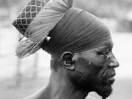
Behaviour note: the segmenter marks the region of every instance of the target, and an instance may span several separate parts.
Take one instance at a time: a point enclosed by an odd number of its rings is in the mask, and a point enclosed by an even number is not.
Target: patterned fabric
[[[44,0],[46,1],[38,0],[32,0],[26,7],[23,11],[22,13],[13,24],[20,32],[24,36],[28,38],[25,40],[24,40],[20,38],[20,41],[17,47],[16,52],[17,56],[20,58],[22,58],[26,56],[30,55],[34,53],[41,48],[41,45],[45,39],[46,41],[49,34],[49,33],[56,25],[62,18],[65,14],[72,6],[73,0]]]
[[[46,42],[48,43],[42,46],[44,50],[45,50],[49,53],[55,56],[61,56],[62,53],[66,51],[69,51],[73,53],[78,53],[84,51],[85,51],[98,47],[105,42],[107,42],[111,40],[110,32],[108,28],[104,25],[104,23],[100,21],[100,19],[88,12],[84,10],[75,8],[72,8],[67,11],[62,19],[52,30],[49,35],[51,37],[50,41]],[[45,29],[41,28],[41,32],[42,31]]]
[[[49,0],[31,0],[23,10],[22,12],[18,17],[13,23],[14,26],[18,29],[20,33],[27,37],[29,37],[28,33],[26,32],[26,28],[27,29],[29,25],[39,12]]]
[[[42,0],[37,0],[37,2],[32,0],[24,10],[23,12],[18,18],[15,25],[23,35],[27,37],[27,39],[23,41],[20,41],[16,51],[17,55],[17,56],[21,58],[32,54],[39,50],[41,48],[42,48],[49,53],[53,55],[59,56],[65,51],[70,51],[74,53],[91,49],[92,48],[97,47],[101,44],[111,39],[110,33],[108,29],[97,17],[82,9],[78,9],[73,7],[72,8],[73,0],[50,0],[46,2],[48,3],[40,2]],[[51,38],[48,41],[47,37]]]

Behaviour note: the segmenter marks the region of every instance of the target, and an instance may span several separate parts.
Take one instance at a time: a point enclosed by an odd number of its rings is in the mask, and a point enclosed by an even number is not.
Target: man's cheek
[[[90,62],[97,66],[104,65],[105,61],[105,60],[103,56],[97,56],[93,58],[90,58],[89,60]]]

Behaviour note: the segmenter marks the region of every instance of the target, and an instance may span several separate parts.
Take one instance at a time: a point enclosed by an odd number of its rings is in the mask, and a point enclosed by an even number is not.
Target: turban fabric
[[[52,55],[59,55],[65,51],[78,52],[88,50],[92,48],[96,47],[106,41],[110,39],[111,39],[109,31],[107,28],[98,18],[86,11],[85,10],[72,7],[72,0],[50,0],[42,9],[29,25],[25,33],[26,33],[30,36],[23,35],[26,36],[28,38],[27,40],[23,41],[21,41],[19,47],[18,45],[17,53],[19,57],[22,57],[28,54],[30,55],[31,54],[35,52],[39,49],[42,48]],[[49,36],[49,40],[48,38]]]
[[[22,34],[27,37],[29,36],[27,32],[26,34],[26,29],[27,29],[29,25],[39,12],[49,0],[31,0],[28,4],[23,10],[22,12],[13,23],[13,24],[20,32]]]
[[[79,52],[91,49],[96,47],[102,43],[108,40],[110,40],[110,35],[109,31],[105,25],[99,21],[99,19],[88,12],[86,11],[74,8],[71,8],[65,15],[63,18],[55,27],[50,33],[49,35],[51,38],[51,39],[47,44],[43,44],[44,49],[48,51],[53,54],[58,54],[58,55],[64,52],[65,51],[70,51],[74,53],[77,52]]]

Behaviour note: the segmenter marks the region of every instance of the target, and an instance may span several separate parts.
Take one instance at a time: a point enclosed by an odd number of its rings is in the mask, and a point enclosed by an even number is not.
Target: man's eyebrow
[[[96,50],[99,50],[102,51],[100,50],[105,51],[107,49],[112,50],[113,46],[113,45],[106,43],[108,44],[106,44],[98,49]]]
[[[107,42],[105,44],[105,48],[111,48],[112,50],[113,46],[113,43]]]

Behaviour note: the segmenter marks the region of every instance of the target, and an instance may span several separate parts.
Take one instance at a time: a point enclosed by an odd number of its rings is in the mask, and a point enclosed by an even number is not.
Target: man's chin
[[[100,96],[104,97],[107,97],[111,95],[112,91],[112,89],[111,85],[107,85],[103,86],[97,86],[96,90],[94,91],[97,92]]]

